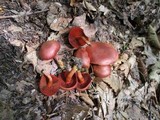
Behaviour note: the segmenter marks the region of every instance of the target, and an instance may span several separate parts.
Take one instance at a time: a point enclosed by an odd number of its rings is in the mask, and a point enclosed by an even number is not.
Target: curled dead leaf
[[[132,39],[129,45],[129,48],[134,49],[136,48],[144,45],[142,41],[146,38],[141,37],[143,38],[132,38]]]
[[[52,22],[50,26],[51,29],[55,31],[60,31],[66,28],[71,21],[73,19],[69,18],[59,17],[61,18],[57,18],[53,21]]]
[[[52,63],[51,65],[50,61],[43,61],[38,59],[37,61],[37,65],[35,67],[36,72],[39,72],[37,73],[42,74],[42,72],[43,70],[43,73],[50,74],[52,69]]]
[[[37,54],[38,53],[34,50],[29,52],[24,56],[24,63],[27,62],[27,63],[31,63],[33,65],[34,71],[37,64],[38,59]]]
[[[98,77],[94,79],[97,81],[102,81],[109,85],[114,91],[116,94],[122,87],[123,83],[120,79],[118,75],[111,73],[112,74],[108,77],[102,78],[98,78]]]
[[[79,96],[83,101],[84,99],[84,103],[85,102],[91,106],[92,106],[93,108],[94,104],[92,100],[88,95],[89,94],[84,93],[80,93],[76,95]]]
[[[20,32],[23,33],[23,32],[22,28],[14,25],[12,25],[8,27],[8,30],[12,32],[12,33],[16,32]]]
[[[90,3],[85,0],[83,0],[83,4],[84,8],[86,8],[88,10],[93,11],[97,11],[95,7]]]
[[[102,5],[100,5],[99,9],[98,7],[99,11],[103,12],[104,15],[108,14],[110,10],[106,7]]]
[[[77,26],[83,27],[86,26],[86,22],[85,24],[86,18],[86,14],[85,13],[79,16],[75,17],[74,18],[74,19],[72,23],[72,25]]]
[[[152,26],[153,25],[149,25],[148,30],[148,39],[147,39],[151,46],[156,48],[159,49],[160,49],[160,42],[158,38],[157,34],[155,30]]]

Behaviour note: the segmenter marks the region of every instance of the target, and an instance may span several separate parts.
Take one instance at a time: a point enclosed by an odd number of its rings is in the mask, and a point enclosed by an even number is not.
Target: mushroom
[[[39,86],[41,93],[42,93],[47,96],[51,96],[57,92],[59,90],[60,86],[60,82],[59,78],[56,77],[56,76],[48,74],[43,74],[41,77],[40,81]]]
[[[81,59],[82,63],[82,67],[87,68],[91,67],[90,66],[90,59],[86,50],[86,48],[80,48],[75,52],[74,56]]]
[[[86,52],[87,50],[90,60],[90,61],[92,64],[103,65],[109,65],[115,62],[118,58],[118,53],[111,44],[107,43],[97,42],[91,42],[89,46],[86,47]]]
[[[77,75],[78,79],[77,90],[82,91],[86,90],[86,88],[87,90],[90,85],[92,81],[92,80],[89,74],[87,73],[82,73],[79,71],[78,70]]]
[[[109,65],[93,65],[93,69],[95,76],[102,78],[109,76],[111,72],[111,66]]]
[[[77,70],[76,66],[74,66],[70,72],[67,71],[60,73],[58,77],[61,79],[61,86],[60,84],[61,89],[66,90],[73,90],[77,85],[77,77],[75,73]]]
[[[39,51],[39,56],[41,60],[48,60],[53,59],[56,55],[60,48],[60,43],[54,40],[50,40],[52,41],[47,41],[42,44]]]
[[[83,29],[82,29],[79,27],[75,27],[77,26],[73,27],[70,29],[68,40],[69,38],[69,43],[73,46],[71,47],[78,48],[81,46],[86,45],[84,44],[88,43],[89,40],[87,36],[84,34]]]

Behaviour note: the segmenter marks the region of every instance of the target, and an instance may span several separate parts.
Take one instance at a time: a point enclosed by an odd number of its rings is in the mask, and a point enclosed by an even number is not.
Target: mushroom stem
[[[80,37],[85,41],[87,45],[90,45],[90,43],[84,36]]]
[[[83,76],[82,75],[81,71],[78,70],[77,73],[78,78],[80,83],[83,84],[85,81]]]
[[[47,86],[50,87],[53,85],[53,81],[51,75],[47,74],[44,75],[48,78],[47,81],[48,81]]]
[[[79,37],[88,45],[90,45],[90,42],[85,38],[87,37],[81,36]]]
[[[66,84],[69,84],[71,81],[71,79],[77,70],[77,66],[74,66],[67,76],[66,80]]]

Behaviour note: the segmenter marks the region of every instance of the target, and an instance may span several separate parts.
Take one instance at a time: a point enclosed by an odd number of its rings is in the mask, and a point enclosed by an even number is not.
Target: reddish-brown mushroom
[[[111,72],[111,66],[109,65],[93,65],[93,69],[95,76],[102,78],[109,76]]]
[[[78,48],[81,46],[86,45],[84,44],[88,43],[89,40],[87,36],[84,34],[83,29],[82,29],[79,27],[72,27],[70,30],[68,40],[69,38],[69,43],[73,46],[71,47]]]
[[[118,58],[118,53],[114,47],[110,44],[109,43],[95,42],[91,42],[89,46],[86,47],[86,52],[87,50],[90,60],[90,61],[92,64],[103,65],[109,65],[115,62]]]
[[[74,56],[81,59],[82,63],[82,67],[87,68],[91,67],[90,66],[90,59],[86,50],[86,48],[80,48],[75,52]]]
[[[56,55],[60,48],[60,43],[56,41],[52,40],[51,41],[47,41],[42,44],[39,51],[39,56],[41,60],[48,60],[53,59]]]
[[[74,66],[70,72],[67,71],[60,73],[58,77],[61,79],[61,87],[60,85],[61,89],[66,90],[73,90],[77,85],[77,77],[75,73],[77,70],[78,69]]]
[[[90,85],[92,81],[92,80],[89,74],[87,73],[82,73],[79,71],[78,70],[77,75],[78,79],[77,90],[82,91],[86,90],[86,88],[87,90]]]
[[[54,94],[59,90],[60,86],[60,81],[58,77],[57,79],[57,77],[53,75],[45,74],[46,75],[42,75],[40,80],[39,87],[39,88],[41,92],[42,93],[47,96],[50,96]]]

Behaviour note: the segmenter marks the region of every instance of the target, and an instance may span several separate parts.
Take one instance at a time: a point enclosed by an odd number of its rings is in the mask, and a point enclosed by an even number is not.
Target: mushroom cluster
[[[77,48],[77,50],[74,55],[76,57],[81,59],[82,63],[82,67],[87,68],[88,68],[91,66],[93,67],[93,71],[95,76],[102,78],[109,76],[111,72],[111,64],[113,64],[118,58],[118,53],[111,44],[107,43],[99,42],[91,42],[90,43],[89,38],[86,37],[83,31],[80,27],[72,27],[69,34],[69,43],[73,46],[71,47]],[[79,44],[82,43],[84,44]]]
[[[118,58],[118,53],[111,44],[107,43],[97,42],[91,42],[89,38],[84,34],[83,30],[79,27],[72,27],[70,30],[68,38],[69,42],[74,49],[75,47],[76,51],[74,52],[74,56],[80,59],[82,63],[82,68],[83,68],[87,69],[92,68],[93,71],[95,76],[98,77],[103,78],[109,76],[111,72],[111,66]],[[57,76],[49,74],[44,73],[41,77],[39,84],[40,91],[46,96],[50,96],[54,94],[60,89],[66,90],[70,90],[77,89],[78,91],[82,91],[87,90],[90,85],[92,81],[92,79],[89,73],[87,72],[82,71],[76,66],[78,65],[74,65],[72,69],[72,70],[69,71],[65,70],[62,72]],[[55,59],[57,53],[60,49],[60,43],[54,40],[49,41],[45,42],[41,45],[39,52],[39,56],[41,60],[48,60]]]

